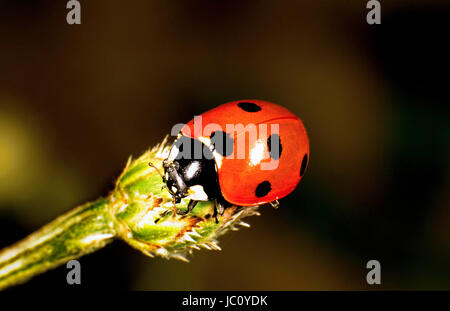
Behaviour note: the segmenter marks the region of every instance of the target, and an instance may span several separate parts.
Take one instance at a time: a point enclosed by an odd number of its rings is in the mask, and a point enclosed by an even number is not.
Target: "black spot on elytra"
[[[211,139],[211,143],[214,147],[215,150],[220,154],[225,157],[230,155],[233,153],[234,145],[234,140],[229,134],[222,131],[216,131],[211,134],[210,139]]]
[[[302,160],[300,172],[300,176],[303,176],[304,172],[305,172],[308,160],[308,158],[307,154],[305,154]]]
[[[277,160],[280,158],[282,151],[282,147],[279,135],[277,134],[273,134],[268,138],[267,142],[269,153],[271,158]],[[274,147],[272,150],[272,146]]]
[[[255,195],[258,197],[263,197],[267,195],[271,190],[271,185],[269,181],[262,181],[257,187],[255,191]]]
[[[257,112],[261,110],[261,107],[258,105],[254,103],[250,102],[241,102],[237,105],[242,109],[247,112]]]

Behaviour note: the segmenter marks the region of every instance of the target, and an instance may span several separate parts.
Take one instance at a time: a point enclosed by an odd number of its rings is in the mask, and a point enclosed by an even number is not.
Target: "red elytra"
[[[243,206],[248,206],[264,204],[283,198],[294,190],[302,178],[309,159],[309,140],[303,122],[287,109],[273,103],[261,100],[240,100],[227,103],[201,114],[201,126],[198,118],[192,120],[182,128],[181,133],[186,136],[200,140],[204,142],[210,140],[210,136],[216,131],[220,130],[226,132],[233,140],[233,153],[229,155],[215,155],[219,184],[223,197],[230,203]],[[269,151],[268,137],[279,139],[279,152],[274,154]],[[256,129],[256,135],[251,135],[252,129]],[[234,126],[234,130],[226,130]],[[237,124],[243,125],[237,128]],[[237,152],[241,152],[239,158]]]

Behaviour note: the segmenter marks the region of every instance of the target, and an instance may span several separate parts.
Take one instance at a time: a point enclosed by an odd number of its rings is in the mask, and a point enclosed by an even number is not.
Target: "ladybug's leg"
[[[171,210],[169,210],[171,209],[167,210],[161,213],[157,219],[155,219],[154,223],[157,224],[160,220],[162,218],[166,216],[170,213]]]
[[[160,214],[158,218],[155,220],[155,224],[159,222],[161,218],[165,217],[166,216],[172,211],[172,217],[176,217],[175,216],[177,213],[177,209],[176,204],[180,202],[179,199],[173,198],[172,203],[173,203],[173,207],[172,209],[168,209]]]
[[[218,212],[217,214],[217,208],[214,208],[214,211],[213,216],[215,220],[215,223],[218,224],[218,220],[217,216]]]
[[[183,211],[179,209],[177,210],[177,214],[180,215],[186,215],[191,212],[193,208],[197,205],[198,201],[192,200],[190,200],[188,204],[187,209],[186,211]]]
[[[220,200],[216,200],[216,206],[215,204],[217,212],[219,215],[223,215],[225,208],[221,201]]]
[[[273,208],[277,209],[279,206],[279,202],[280,201],[277,200],[273,201],[269,203]]]
[[[216,199],[215,201],[215,205],[213,217],[215,218],[215,222],[218,223],[218,220],[217,215],[223,215],[225,209],[225,205],[224,204],[220,199]]]
[[[172,218],[176,218],[175,217],[177,213],[177,208],[176,204],[177,202],[175,197],[174,196],[172,201],[173,203],[172,214]]]

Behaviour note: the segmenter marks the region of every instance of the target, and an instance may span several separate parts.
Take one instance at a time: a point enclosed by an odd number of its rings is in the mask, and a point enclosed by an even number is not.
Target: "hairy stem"
[[[99,199],[97,201],[80,206],[61,216],[21,241],[10,247],[5,249],[0,252],[0,289],[16,284],[22,283],[33,276],[77,258],[94,251],[104,246],[111,241],[115,235],[114,225],[109,212],[109,203],[108,199]]]

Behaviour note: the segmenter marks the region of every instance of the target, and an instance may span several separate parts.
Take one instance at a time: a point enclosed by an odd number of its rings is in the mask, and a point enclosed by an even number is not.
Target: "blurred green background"
[[[367,25],[366,20],[366,1],[223,1],[202,0],[150,1],[82,1],[82,25],[69,26],[66,22],[66,1],[0,0],[0,248],[13,243],[74,206],[107,194],[130,154],[135,156],[161,141],[174,124],[188,121],[195,115],[230,100],[254,98],[269,100],[285,106],[303,119],[310,137],[311,157],[307,173],[296,191],[281,201],[280,209],[262,208],[262,216],[246,219],[253,227],[225,235],[220,240],[223,252],[202,251],[191,256],[191,263],[148,258],[120,241],[81,259],[83,287],[152,290],[336,290],[359,289],[450,289],[450,130],[448,44],[450,9],[448,1],[382,1],[382,25]],[[38,277],[18,288],[66,288],[66,268],[62,267]],[[381,261],[382,285],[370,287],[366,282],[366,262],[372,259]]]

